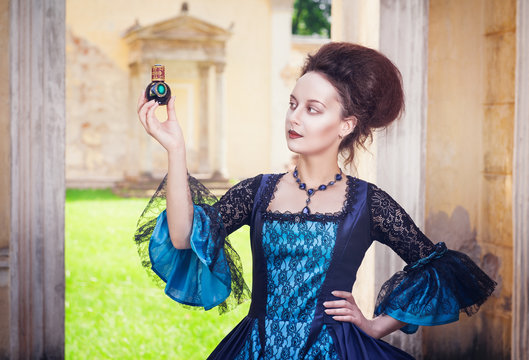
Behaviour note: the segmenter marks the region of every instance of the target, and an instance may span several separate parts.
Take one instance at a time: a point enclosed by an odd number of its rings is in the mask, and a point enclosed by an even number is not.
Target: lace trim
[[[222,304],[218,305],[218,310],[221,314],[229,311],[239,304],[251,298],[251,293],[243,277],[242,263],[239,256],[230,243],[229,234],[249,222],[255,194],[260,184],[262,174],[241,181],[232,187],[219,199],[205,186],[188,172],[188,185],[193,204],[201,207],[210,219],[209,228],[210,233],[218,235],[207,247],[212,247],[208,250],[212,255],[212,268],[214,267],[221,250],[224,251],[231,275],[231,291],[229,296]],[[138,219],[134,240],[137,246],[142,265],[149,275],[160,288],[165,288],[166,284],[153,270],[149,253],[149,243],[159,215],[166,207],[166,196],[167,174],[163,180]],[[201,309],[198,307],[193,307],[186,305],[180,305],[192,309]]]
[[[349,175],[347,175],[346,190],[346,196],[341,210],[336,212],[327,212],[323,213],[317,212],[305,214],[300,211],[296,212],[287,211],[281,212],[278,210],[271,211],[267,210],[270,203],[275,197],[275,194],[280,178],[287,173],[282,173],[278,174],[272,174],[268,179],[262,194],[260,211],[264,220],[276,220],[285,221],[293,223],[297,223],[302,220],[326,222],[336,222],[344,218],[348,212],[353,211],[357,189],[357,178]]]
[[[434,249],[429,255],[420,259],[413,263],[408,264],[404,267],[403,271],[408,272],[417,269],[421,269],[427,264],[431,262],[436,259],[441,258],[448,250],[444,242],[440,242],[434,245]]]

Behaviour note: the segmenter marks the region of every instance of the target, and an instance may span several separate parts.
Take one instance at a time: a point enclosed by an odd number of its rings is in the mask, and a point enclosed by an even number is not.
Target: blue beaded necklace
[[[340,167],[340,173],[336,174],[335,176],[335,180],[331,181],[326,185],[325,184],[319,185],[317,189],[312,188],[308,189],[307,188],[306,183],[302,183],[298,176],[298,175],[297,165],[294,170],[293,175],[299,185],[300,190],[305,190],[308,196],[306,200],[306,206],[302,209],[302,213],[305,214],[310,214],[310,210],[308,206],[311,200],[311,196],[313,196],[316,191],[321,190],[326,190],[328,186],[330,186],[334,185],[336,181],[340,181],[342,178],[342,171]]]

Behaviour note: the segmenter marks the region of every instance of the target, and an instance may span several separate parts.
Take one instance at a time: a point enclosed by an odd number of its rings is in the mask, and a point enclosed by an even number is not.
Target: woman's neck
[[[297,163],[298,176],[302,182],[306,183],[308,188],[313,188],[322,184],[326,184],[330,181],[335,180],[335,175],[339,173],[340,171],[336,158],[330,159],[326,157],[309,156],[299,155]]]

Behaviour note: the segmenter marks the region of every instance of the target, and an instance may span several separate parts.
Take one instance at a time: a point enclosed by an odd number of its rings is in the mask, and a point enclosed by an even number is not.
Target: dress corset
[[[356,186],[365,187],[364,181],[359,183],[353,178],[348,176],[348,197],[341,212],[333,214],[298,214],[270,212],[266,211],[279,176],[275,178],[262,177],[267,186],[261,187],[262,193],[257,193],[252,216],[253,225],[251,235],[252,240],[253,272],[252,302],[249,313],[250,317],[258,319],[259,336],[261,345],[261,355],[267,358],[275,358],[264,354],[265,349],[274,349],[274,353],[288,348],[296,354],[288,353],[288,358],[303,358],[317,340],[320,346],[325,346],[321,338],[326,336],[329,343],[333,340],[327,333],[322,334],[323,325],[337,322],[324,313],[323,302],[329,300],[337,300],[330,292],[336,290],[351,291],[356,277],[356,273],[365,252],[371,243],[367,226],[359,226],[358,221],[369,221],[364,199],[356,199]],[[360,193],[366,194],[365,189],[360,189]],[[354,239],[355,245],[348,244]],[[340,276],[332,276],[341,271]]]

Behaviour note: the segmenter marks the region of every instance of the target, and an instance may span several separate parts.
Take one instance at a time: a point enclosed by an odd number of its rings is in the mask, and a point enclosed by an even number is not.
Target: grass
[[[156,287],[141,266],[132,237],[135,230],[136,222],[148,199],[118,198],[109,190],[67,190],[65,211],[66,233],[65,255],[66,265],[66,295],[65,308],[66,358],[74,359],[205,359],[218,343],[248,312],[249,302],[226,314],[220,316],[215,308],[209,311],[195,311],[182,308],[164,294],[162,289]],[[246,275],[251,273],[251,265],[248,226],[229,236],[242,258]]]

